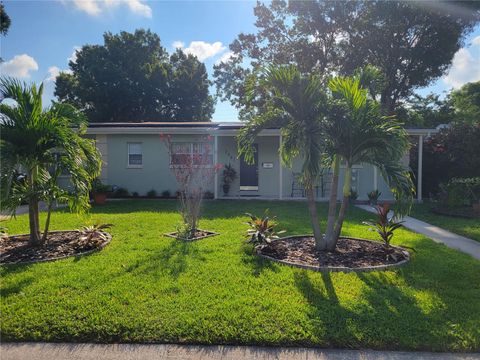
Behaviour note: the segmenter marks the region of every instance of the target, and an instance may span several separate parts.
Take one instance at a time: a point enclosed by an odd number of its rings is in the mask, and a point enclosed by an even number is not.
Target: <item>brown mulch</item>
[[[346,238],[340,238],[337,244],[336,250],[332,252],[320,251],[316,251],[315,246],[315,241],[313,237],[294,237],[276,240],[259,250],[260,254],[266,255],[275,259],[292,263],[316,267],[335,267],[358,268],[394,264],[406,259],[408,259],[408,251],[394,247],[387,249],[379,242],[365,240]]]
[[[30,246],[28,242],[29,238],[28,234],[10,236],[0,239],[0,263],[4,264],[25,263],[52,260],[66,257],[79,255],[99,249],[103,247],[110,241],[110,237],[104,239],[96,235],[90,242],[80,240],[80,231],[74,231],[57,231],[49,233],[47,243],[42,246]]]

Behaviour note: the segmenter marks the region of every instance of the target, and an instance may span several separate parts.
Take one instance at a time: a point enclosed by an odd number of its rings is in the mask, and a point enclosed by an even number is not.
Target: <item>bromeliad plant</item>
[[[80,231],[80,241],[83,247],[97,247],[103,243],[107,238],[107,234],[105,230],[110,228],[114,225],[109,223],[103,224],[95,223],[95,224],[87,226],[82,227],[79,231]]]
[[[389,218],[390,204],[380,204],[374,207],[377,213],[377,220],[373,221],[374,220],[362,222],[366,225],[371,226],[370,230],[375,231],[379,234],[381,238],[384,243],[386,249],[390,248],[390,243],[395,231],[402,226],[403,221],[396,221],[395,215]]]
[[[373,190],[367,194],[369,200],[369,204],[373,206],[376,205],[377,205],[379,197],[380,197],[381,193],[379,190]]]
[[[273,241],[279,238],[278,234],[279,235],[286,232],[284,230],[276,232],[275,228],[278,225],[276,221],[276,217],[269,217],[268,214],[268,210],[265,212],[263,217],[258,217],[249,213],[245,214],[250,217],[250,220],[245,224],[250,225],[246,235],[248,243],[252,243],[256,249],[262,248]]]

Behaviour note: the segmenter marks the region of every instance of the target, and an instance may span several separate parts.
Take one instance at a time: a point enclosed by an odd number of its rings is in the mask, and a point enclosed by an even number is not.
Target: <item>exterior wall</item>
[[[163,142],[158,135],[152,134],[140,134],[138,135],[107,135],[107,145],[108,158],[106,168],[107,177],[105,182],[108,184],[126,188],[130,193],[134,192],[138,192],[140,196],[146,195],[147,192],[153,189],[160,195],[162,191],[169,190],[172,195],[179,189],[175,178],[170,168],[168,152]],[[143,164],[140,168],[128,166],[128,153],[127,144],[130,142],[137,142],[142,143],[142,160]],[[206,137],[198,135],[172,135],[172,141],[185,142],[206,142]],[[206,190],[213,192],[213,178],[212,183]],[[212,145],[213,150],[213,140],[208,140]]]
[[[279,140],[278,136],[258,136],[255,142],[258,146],[258,179],[259,177],[258,191],[240,191],[240,160],[237,156],[236,138],[232,136],[218,136],[218,163],[226,165],[231,164],[235,169],[237,173],[237,177],[230,187],[229,197],[252,196],[259,196],[273,198],[279,198],[279,158],[278,154]],[[224,197],[223,191],[222,170],[218,174],[218,197]],[[266,162],[273,163],[273,168],[263,168],[261,164]]]
[[[142,196],[153,189],[159,194],[165,190],[169,190],[172,194],[177,190],[178,186],[170,168],[167,148],[156,134],[120,135],[114,135],[96,135],[97,145],[101,153],[103,161],[101,179],[104,183],[126,188],[130,193],[137,192]],[[275,199],[280,198],[280,161],[278,153],[279,141],[279,136],[259,136],[256,141],[259,153],[258,163],[259,179],[259,191],[240,191],[240,161],[237,157],[236,137],[232,136],[217,136],[217,162],[224,165],[231,164],[237,172],[237,178],[231,185],[228,197],[253,197],[257,196]],[[352,187],[358,192],[358,200],[367,200],[367,193],[374,190],[374,170],[372,165],[361,164],[353,168]],[[295,159],[292,164],[292,168],[282,168],[282,198],[286,200],[291,199],[291,191],[294,172],[299,174],[302,165],[300,159]],[[142,143],[143,163],[141,168],[128,168],[127,142],[137,142]],[[378,190],[382,192],[380,200],[393,200],[392,194],[378,171],[377,180]],[[204,135],[172,135],[172,141],[199,142],[206,142]],[[224,197],[223,190],[222,169],[217,175],[217,193],[219,198]],[[344,167],[341,167],[338,195],[339,201],[342,195]],[[273,163],[273,168],[262,168],[264,162]],[[214,192],[214,180],[206,190]],[[319,192],[319,200],[328,200],[328,198],[322,198]],[[211,146],[214,147],[214,140],[210,139]]]

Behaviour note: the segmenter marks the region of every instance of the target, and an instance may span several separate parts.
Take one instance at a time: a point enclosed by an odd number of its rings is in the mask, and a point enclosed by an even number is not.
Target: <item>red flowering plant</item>
[[[180,211],[183,220],[183,224],[177,228],[177,236],[188,239],[195,238],[198,228],[197,228],[200,216],[201,203],[205,189],[210,185],[213,180],[215,175],[221,168],[222,164],[214,164],[211,142],[211,137],[205,137],[202,142],[186,143],[188,142],[174,142],[170,135],[161,134],[160,137],[168,150],[170,162],[170,168],[176,179],[178,186],[178,197],[180,201]]]

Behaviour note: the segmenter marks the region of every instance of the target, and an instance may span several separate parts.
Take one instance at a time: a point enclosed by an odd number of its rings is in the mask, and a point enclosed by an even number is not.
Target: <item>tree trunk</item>
[[[340,208],[338,219],[335,227],[334,236],[334,241],[332,245],[334,250],[336,245],[342,229],[343,223],[348,206],[351,189],[351,166],[347,161],[347,166],[345,170],[345,178],[343,190],[343,197],[342,204]],[[330,247],[329,250],[333,250]]]
[[[30,246],[38,246],[42,243],[40,235],[39,218],[39,200],[37,196],[33,193],[28,200],[29,220],[30,235],[29,242]],[[37,173],[37,168],[33,166],[33,169],[28,173],[27,177],[31,190],[35,190],[35,184]]]
[[[43,244],[45,244],[47,240],[48,233],[50,221],[51,213],[53,205],[53,201],[50,201],[48,205],[47,215],[44,232],[43,233],[42,240],[41,240]]]
[[[34,198],[30,198],[28,208],[29,206],[29,219],[30,233],[29,244],[33,246],[38,246],[42,244],[40,233],[39,223],[38,216],[39,211],[38,204],[38,199]]]
[[[327,248],[332,248],[332,244],[336,242],[333,236],[336,216],[337,205],[338,183],[339,177],[340,157],[336,155],[333,164],[333,174],[331,186],[328,214],[326,232],[325,239]],[[333,250],[335,247],[333,245]]]
[[[309,213],[315,240],[315,245],[317,250],[325,250],[326,244],[321,232],[319,223],[318,218],[317,210],[313,188],[312,184],[307,184],[309,185],[305,187],[307,198]]]

